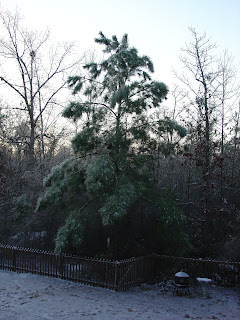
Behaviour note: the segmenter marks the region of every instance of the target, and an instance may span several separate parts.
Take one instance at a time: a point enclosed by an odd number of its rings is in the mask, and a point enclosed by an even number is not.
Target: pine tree
[[[76,121],[80,119],[82,123],[82,129],[71,142],[76,156],[53,171],[46,180],[45,185],[48,189],[37,205],[39,209],[50,203],[61,202],[64,194],[68,193],[72,198],[76,195],[75,201],[70,201],[68,209],[69,214],[65,226],[59,231],[57,241],[57,251],[66,250],[66,243],[71,242],[74,246],[83,245],[87,230],[93,221],[99,224],[99,216],[103,226],[112,226],[114,231],[113,241],[115,246],[115,257],[118,256],[119,241],[118,236],[118,227],[124,217],[129,214],[129,210],[140,199],[146,199],[150,207],[158,213],[157,221],[163,223],[180,222],[182,217],[171,199],[171,212],[169,212],[167,203],[154,187],[154,183],[149,164],[150,151],[156,149],[157,142],[151,129],[155,127],[149,117],[150,112],[159,108],[160,104],[166,97],[169,88],[163,83],[152,80],[151,75],[154,71],[153,64],[149,57],[139,55],[137,50],[128,45],[128,36],[124,35],[120,42],[115,35],[110,40],[101,31],[99,37],[94,41],[104,47],[104,60],[99,63],[92,62],[84,66],[85,75],[69,77],[68,83],[75,98],[64,111],[63,116]],[[65,195],[63,205],[68,202]]]

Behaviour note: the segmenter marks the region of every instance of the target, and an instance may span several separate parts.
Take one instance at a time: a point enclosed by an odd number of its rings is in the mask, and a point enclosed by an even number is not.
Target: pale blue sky
[[[194,26],[199,33],[205,31],[218,45],[220,50],[227,48],[236,59],[236,65],[240,67],[240,0],[123,0],[119,1],[113,0],[64,0],[43,0],[39,1],[27,0],[0,0],[2,7],[12,9],[18,7],[23,15],[28,26],[35,28],[43,29],[49,26],[56,40],[76,40],[79,46],[79,50],[83,51],[94,45],[94,38],[98,36],[98,32],[102,31],[108,36],[115,34],[120,37],[128,32],[130,45],[135,46],[141,54],[146,54],[152,58],[156,73],[155,78],[170,85],[173,80],[171,74],[172,67],[177,68],[179,51],[191,39],[188,26]]]

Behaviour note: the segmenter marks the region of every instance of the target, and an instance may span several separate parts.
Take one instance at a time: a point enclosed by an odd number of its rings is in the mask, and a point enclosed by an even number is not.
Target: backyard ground
[[[146,285],[139,287],[127,292],[116,292],[100,288],[95,288],[59,279],[45,277],[41,276],[22,273],[18,273],[0,270],[0,320],[49,320],[53,319],[64,320],[76,320],[80,319],[109,320],[136,319],[140,320],[155,319],[161,320],[202,319],[226,319],[224,320],[236,319],[240,320],[240,288],[235,289],[211,286],[210,285],[207,292],[208,298],[203,298],[201,287],[191,287],[191,296],[183,294],[173,296],[171,284],[167,285],[163,289],[162,285]]]

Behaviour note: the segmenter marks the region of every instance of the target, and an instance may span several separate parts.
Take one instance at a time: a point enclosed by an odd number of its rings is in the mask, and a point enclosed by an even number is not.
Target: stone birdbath
[[[196,280],[201,284],[202,290],[202,294],[204,298],[207,298],[207,292],[206,287],[210,285],[212,282],[212,280],[207,278],[202,278],[198,277]]]

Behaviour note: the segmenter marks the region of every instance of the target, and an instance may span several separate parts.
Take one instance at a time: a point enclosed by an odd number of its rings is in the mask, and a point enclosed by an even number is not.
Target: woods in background
[[[73,44],[66,44],[53,48],[48,32],[39,34],[22,29],[20,17],[6,12],[0,16],[5,33],[0,42],[1,78],[0,134],[0,242],[49,250],[118,259],[145,254],[149,252],[206,257],[224,257],[230,259],[240,259],[239,167],[239,84],[233,59],[226,50],[219,58],[216,53],[216,47],[205,34],[199,35],[194,28],[190,28],[191,42],[183,49],[180,59],[183,65],[183,74],[176,74],[179,84],[169,89],[164,83],[153,80],[154,67],[150,57],[139,55],[137,49],[129,45],[128,36],[124,35],[120,40],[115,36],[108,38],[101,32],[95,42],[103,47],[104,58],[100,61],[92,59],[81,66],[80,60],[72,57]],[[69,122],[66,128],[62,117]],[[70,100],[66,91],[73,93]],[[6,95],[10,92],[11,99]]]

